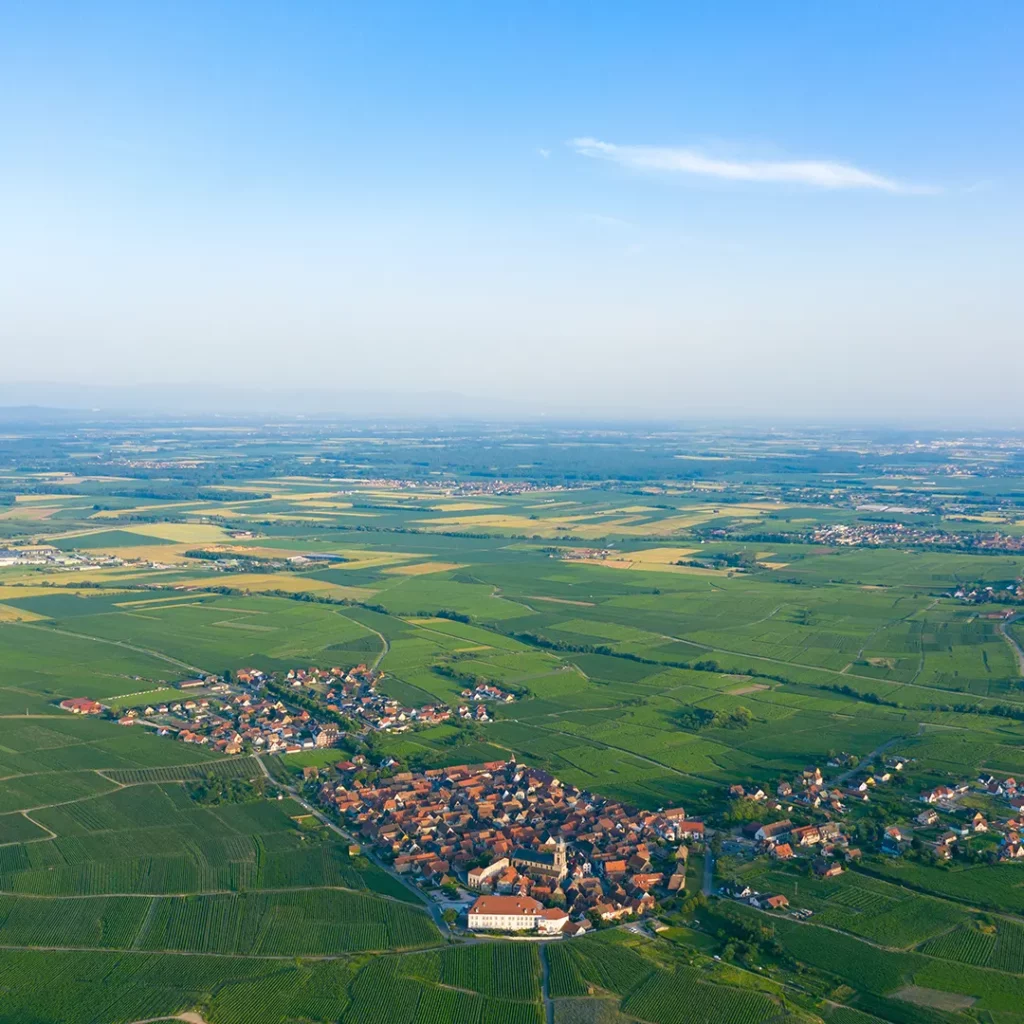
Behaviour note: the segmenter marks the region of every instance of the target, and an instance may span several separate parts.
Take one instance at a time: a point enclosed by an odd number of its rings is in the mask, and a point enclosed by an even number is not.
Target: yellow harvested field
[[[38,585],[0,585],[0,602],[17,599],[56,594],[72,594],[76,596],[95,596],[96,590],[56,589],[51,586],[46,587]],[[132,593],[129,591],[111,590],[105,590],[105,594]],[[68,582],[66,575],[63,582]]]
[[[217,585],[228,585],[234,589],[263,593],[277,590],[292,593],[310,593],[322,596],[363,600],[373,597],[377,592],[371,589],[339,585],[323,580],[312,578],[305,578],[287,574],[278,574],[241,573],[218,577],[216,581]],[[213,584],[213,580],[207,577],[189,581],[178,581],[175,586],[192,586],[199,588]]]
[[[42,521],[47,519],[57,512],[62,510],[62,506],[35,506],[15,505],[0,514],[0,519],[7,520],[32,521]]]
[[[487,645],[475,646],[463,647],[454,649],[453,653],[467,653],[491,650],[494,649]]]
[[[185,552],[191,549],[191,545],[182,544],[180,545],[146,545],[97,549],[126,561],[134,561],[153,562],[161,564],[184,564],[188,562],[185,556]]]
[[[48,494],[18,494],[15,499],[16,505],[29,504],[48,503],[74,501],[83,499],[81,495]]]
[[[628,553],[628,558],[634,561],[642,563],[671,564],[698,551],[694,548],[657,547]]]
[[[406,565],[392,566],[381,570],[385,574],[408,576],[416,576],[454,570],[464,567],[461,563],[439,562],[428,561]]]
[[[532,595],[528,595],[526,600],[533,600],[558,604],[591,607],[595,606],[594,602],[580,601],[543,596]]]
[[[139,570],[131,567],[114,567],[83,570],[64,570],[58,569],[5,574],[4,579],[6,583],[24,583],[29,585],[18,590],[24,597],[29,588],[45,583],[58,588],[63,592],[67,592],[66,588],[74,593],[78,584],[89,582],[120,582],[131,583],[138,579]],[[53,593],[54,589],[46,589],[39,593]]]
[[[273,522],[318,524],[339,516],[367,518],[377,516],[379,513],[367,512],[356,512],[341,510],[333,513],[316,511],[304,511],[291,513],[270,513],[262,514],[260,518]]]
[[[357,549],[341,549],[336,552],[349,560],[343,563],[332,565],[331,568],[343,571],[347,570],[369,568],[403,562],[412,562],[422,560],[429,557],[421,553],[386,552]]]
[[[457,512],[483,510],[502,507],[500,504],[479,502],[456,502],[444,503],[431,506],[433,510],[449,513]]]
[[[13,622],[30,622],[44,620],[46,616],[24,609],[0,603],[0,623]]]
[[[769,689],[768,685],[762,684],[749,684],[726,691],[729,695],[740,696]]]
[[[426,518],[415,520],[416,522],[445,529],[455,528],[459,529],[468,527],[481,528],[488,527],[521,530],[531,529],[538,533],[542,526],[552,523],[569,522],[561,519],[532,520],[525,516],[511,514],[507,515],[459,516]]]
[[[721,570],[697,567],[657,563],[643,563],[622,558],[616,559],[598,559],[575,559],[567,560],[574,564],[591,565],[623,570],[636,570],[652,572],[667,572],[699,576],[720,577],[730,575],[737,570]]]
[[[191,602],[195,599],[194,594],[182,594],[178,595],[168,594],[164,596],[152,598],[131,600],[120,602],[115,602],[115,607],[128,608],[146,606],[171,606],[175,602]]]

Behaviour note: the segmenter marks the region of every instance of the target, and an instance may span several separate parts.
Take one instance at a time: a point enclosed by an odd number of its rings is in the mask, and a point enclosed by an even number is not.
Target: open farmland
[[[821,438],[787,438],[793,464],[783,472],[759,439],[731,439],[713,459],[690,437],[573,448],[572,471],[591,473],[594,486],[577,486],[560,440],[539,438],[528,474],[514,443],[446,438],[438,446],[389,434],[386,472],[377,443],[310,436],[288,442],[160,433],[167,464],[221,464],[233,476],[199,486],[154,465],[144,485],[115,471],[127,435],[89,441],[101,474],[32,475],[31,452],[0,483],[15,498],[0,518],[1,541],[22,554],[0,570],[0,1015],[17,1022],[125,1022],[196,1009],[209,1024],[464,1021],[480,1024],[607,1022],[1022,1024],[1024,866],[1000,858],[1009,797],[980,791],[978,778],[1024,776],[1024,678],[1013,642],[1024,554],[1012,548],[1015,527],[997,512],[1021,500],[1017,475],[937,494],[914,483],[917,449],[898,449],[907,466],[907,544],[841,543],[835,538],[875,536],[878,479]],[[537,945],[475,938],[442,919],[440,907],[359,830],[339,834],[313,814],[320,784],[340,781],[338,762],[362,755],[364,780],[513,758],[640,814],[682,806],[721,838],[693,851],[683,896],[658,890],[659,935],[613,922],[582,938]],[[382,730],[339,710],[337,746],[267,753],[247,741],[234,756],[183,740],[167,705],[221,697],[204,676],[235,681],[248,668],[273,676],[289,717],[316,705],[285,673],[361,665],[376,674],[375,693],[399,706],[451,708],[450,715]],[[784,864],[741,833],[754,816],[840,823],[864,857],[835,878],[814,875],[815,847]],[[840,756],[855,759],[825,772],[839,791],[875,771],[868,800],[846,794],[843,811],[767,807],[780,784]],[[763,912],[716,895],[686,909],[687,901],[735,879],[813,913],[811,918]],[[918,824],[921,790],[962,783],[969,788],[929,826]],[[948,864],[930,854],[944,829],[960,829],[979,812],[989,829],[963,836]],[[59,706],[70,697],[100,702],[101,715],[73,715]],[[963,540],[995,521],[1001,549]],[[885,827],[907,832],[897,854],[882,854]],[[736,785],[768,794],[756,807],[729,792]],[[926,547],[912,531],[940,531],[945,544]],[[955,518],[946,506],[977,505],[978,519]],[[883,782],[887,756],[899,753],[906,765]],[[477,687],[493,687],[501,699],[472,699]],[[479,474],[494,465],[512,484]]]

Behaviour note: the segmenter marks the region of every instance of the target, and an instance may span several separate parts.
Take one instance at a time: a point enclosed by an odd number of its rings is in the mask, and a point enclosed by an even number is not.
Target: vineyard
[[[996,946],[996,935],[982,932],[976,928],[968,926],[962,926],[928,941],[921,947],[921,951],[927,955],[985,967],[989,963]]]
[[[229,896],[160,897],[137,944],[138,948],[157,950],[194,950],[208,952],[271,955],[326,955],[355,951],[411,948],[437,943],[439,935],[426,913],[401,903],[337,890],[245,894]]]
[[[931,956],[1016,974],[1024,973],[1024,926],[1005,919],[999,919],[995,930],[983,932],[977,928],[964,926],[929,941],[921,947],[921,952]]]
[[[753,1024],[777,1015],[779,1008],[773,1000],[757,992],[717,985],[700,980],[698,972],[690,968],[680,966],[673,972],[657,970],[633,993],[621,1004],[624,1013],[658,1024],[690,1024],[696,1020],[704,1024]]]
[[[412,975],[430,969],[422,954],[403,958],[376,958],[363,968],[350,987],[352,1004],[343,1017],[344,1024],[379,1024],[385,1020],[389,1024],[542,1024],[542,1011],[538,990],[534,993],[537,1001],[518,1001],[501,999],[456,988],[446,988],[423,979],[413,980]],[[482,959],[469,968],[470,960],[466,960],[452,971],[478,970],[486,962]],[[502,955],[498,957],[506,972],[515,959]],[[468,952],[472,947],[454,952]],[[495,948],[517,948],[502,945]],[[528,961],[522,966],[533,967]]]
[[[537,947],[532,944],[514,944],[502,942],[492,942],[454,948],[439,952],[412,954],[401,959],[398,970],[401,975],[457,988],[470,990],[498,998],[533,1002],[540,998],[540,963]]]
[[[576,940],[569,944],[550,946],[547,950],[551,972],[550,986],[552,996],[585,995],[592,986],[620,995],[627,993],[645,979],[656,968],[652,962],[634,950],[622,940],[619,932],[609,932]]]
[[[125,896],[52,898],[0,896],[0,946],[54,946],[187,951],[254,955],[331,955],[355,951],[412,948],[436,943],[439,935],[426,914],[403,903],[337,890],[307,890],[292,892],[176,897]]]
[[[793,956],[807,964],[879,994],[884,994],[900,987],[914,969],[928,962],[926,957],[911,953],[895,953],[882,950],[859,940],[827,929],[778,920],[774,922],[776,932]]]
[[[262,773],[254,757],[235,757],[235,758],[211,761],[200,763],[146,768],[112,769],[103,770],[101,774],[114,781],[126,785],[199,780],[211,775],[223,778],[253,779]]]
[[[565,944],[550,944],[545,951],[549,969],[549,988],[551,996],[556,998],[588,995],[588,988],[569,946]]]

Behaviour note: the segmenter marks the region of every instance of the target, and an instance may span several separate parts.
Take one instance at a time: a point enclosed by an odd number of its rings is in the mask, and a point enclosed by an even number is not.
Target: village
[[[659,896],[683,892],[690,842],[703,843],[704,824],[687,818],[682,807],[654,812],[639,811],[565,784],[547,772],[510,761],[432,769],[421,772],[398,771],[388,777],[365,777],[365,761],[355,759],[336,765],[342,777],[319,786],[320,804],[334,809],[351,830],[365,839],[394,871],[429,887],[453,888],[461,885],[479,895],[466,912],[466,925],[471,931],[528,932],[569,936],[583,934],[596,924],[643,915],[657,906]]]
[[[392,870],[427,891],[460,891],[476,899],[461,906],[468,930],[572,936],[609,923],[640,917],[687,893],[686,873],[691,851],[720,860],[718,894],[767,910],[809,917],[811,910],[791,909],[784,893],[759,892],[743,878],[750,865],[787,865],[821,879],[835,878],[864,857],[913,857],[935,864],[960,859],[991,863],[1024,859],[1024,794],[1012,777],[941,783],[919,791],[908,784],[914,761],[896,754],[863,763],[845,751],[774,785],[731,784],[725,812],[689,818],[681,807],[646,812],[582,790],[515,760],[408,771],[393,757],[369,757],[367,741],[375,732],[398,733],[460,717],[487,722],[489,704],[511,702],[516,696],[486,682],[462,690],[456,709],[440,703],[411,709],[379,692],[383,674],[362,663],[350,668],[296,668],[274,674],[243,667],[230,678],[207,676],[178,682],[179,699],[120,712],[83,697],[64,700],[59,706],[72,713],[113,717],[123,725],[145,725],[182,743],[200,744],[223,754],[291,754],[345,747],[349,755],[332,764],[303,768],[309,791]]]
[[[107,715],[126,725],[138,724],[154,728],[160,736],[173,736],[181,742],[204,745],[221,753],[292,753],[335,746],[342,735],[357,737],[374,732],[399,733],[446,722],[454,718],[479,722],[491,721],[488,705],[513,703],[515,695],[483,681],[461,691],[462,702],[454,708],[440,702],[414,707],[405,706],[378,690],[384,675],[360,663],[350,668],[293,668],[281,673],[269,673],[253,668],[238,669],[231,679],[210,675],[180,681],[173,686],[181,692],[181,698],[119,711],[93,699],[71,698],[60,703],[61,708],[76,714]]]
[[[830,759],[827,767],[845,770],[830,787],[818,766],[806,769],[793,782],[781,781],[772,791],[735,785],[730,788],[731,816],[753,817],[718,838],[736,871],[718,888],[718,894],[764,910],[787,911],[796,918],[811,917],[812,909],[790,909],[786,894],[758,891],[744,880],[745,866],[764,859],[822,880],[836,878],[868,854],[884,858],[913,857],[925,863],[941,864],[957,858],[987,864],[1024,859],[1024,795],[1013,776],[1000,779],[986,772],[974,780],[935,785],[920,791],[897,786],[911,759],[897,755],[885,757],[881,766],[857,766],[857,759],[846,753]],[[885,812],[868,817],[866,805],[888,789]]]

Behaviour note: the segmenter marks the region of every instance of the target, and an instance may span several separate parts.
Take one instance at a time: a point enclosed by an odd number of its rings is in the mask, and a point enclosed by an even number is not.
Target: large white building
[[[468,910],[468,926],[470,930],[503,931],[537,931],[543,934],[558,934],[570,919],[564,911],[553,908],[547,909],[538,901],[529,897],[503,896],[480,896]]]
[[[492,880],[510,865],[507,857],[500,857],[487,866],[475,868],[468,872],[467,881],[469,888],[477,890],[490,890]]]

